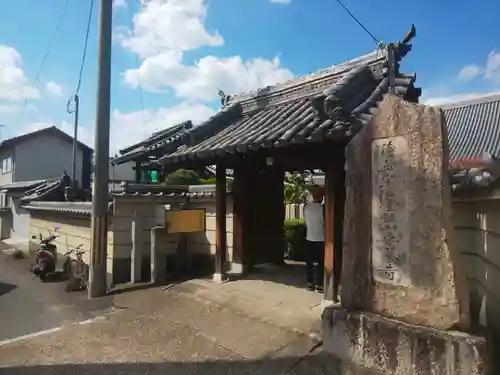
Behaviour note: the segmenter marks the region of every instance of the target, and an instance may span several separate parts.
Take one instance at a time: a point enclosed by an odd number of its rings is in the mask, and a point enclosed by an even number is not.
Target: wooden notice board
[[[166,210],[166,229],[167,233],[182,233],[205,232],[206,228],[205,210],[201,209],[188,209],[184,210]]]

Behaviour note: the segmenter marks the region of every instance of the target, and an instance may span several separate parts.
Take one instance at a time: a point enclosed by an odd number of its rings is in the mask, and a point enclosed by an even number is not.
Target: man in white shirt
[[[306,266],[307,290],[315,290],[320,293],[323,293],[324,262],[324,205],[322,204],[324,195],[322,187],[314,186],[311,190],[313,200],[304,206],[304,219],[306,227]]]

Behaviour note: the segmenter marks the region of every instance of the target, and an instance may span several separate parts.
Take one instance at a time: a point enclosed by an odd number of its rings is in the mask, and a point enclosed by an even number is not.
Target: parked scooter
[[[40,233],[39,236],[33,235],[31,239],[39,239],[40,243],[36,253],[36,263],[33,267],[32,271],[35,275],[35,277],[39,277],[42,282],[46,281],[47,275],[54,272],[55,270],[57,258],[57,247],[52,242],[59,236],[49,232],[49,237],[44,237]],[[55,231],[59,230],[60,228],[56,226]]]

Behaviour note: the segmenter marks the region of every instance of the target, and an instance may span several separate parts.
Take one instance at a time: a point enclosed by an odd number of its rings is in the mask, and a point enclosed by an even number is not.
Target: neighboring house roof
[[[22,142],[29,140],[42,135],[54,135],[62,139],[72,143],[73,142],[73,138],[55,126],[50,127],[46,128],[29,133],[18,136],[11,138],[5,140],[0,143],[0,150],[5,147],[6,148],[11,148]],[[79,141],[77,141],[78,146],[83,149],[93,151],[90,147]]]
[[[47,182],[47,180],[34,180],[32,181],[22,181],[10,183],[8,184],[0,185],[0,190],[5,190],[9,191],[18,190],[28,190],[34,188]]]
[[[460,190],[473,188],[488,187],[500,177],[500,95],[490,95],[469,100],[457,102],[439,106],[443,111],[446,122],[449,143],[450,155],[451,181],[453,190]]]
[[[22,205],[21,207],[29,211],[36,212],[46,212],[80,216],[90,216],[92,211],[92,202],[30,202]],[[111,211],[112,203],[108,203],[108,212]]]
[[[48,180],[30,190],[26,191],[26,195],[20,199],[23,203],[31,202],[55,202],[59,202],[66,201],[65,190],[65,186],[60,179],[56,180]],[[86,190],[78,187],[75,193],[75,201],[82,201],[90,200],[91,196],[90,192]]]
[[[123,196],[134,197],[160,196],[175,197],[198,198],[211,198],[215,197],[216,188],[215,185],[176,185],[154,184],[145,184],[123,183],[119,190],[110,192],[112,196],[123,197]],[[226,185],[227,192],[231,194],[232,188],[232,183],[228,182]]]
[[[378,50],[364,56],[318,72],[312,75],[298,78],[285,83],[233,98],[225,107],[205,122],[191,129],[184,138],[188,144],[158,160],[163,164],[178,163],[190,159],[205,159],[236,152],[245,152],[264,147],[271,147],[304,142],[319,142],[325,139],[351,138],[371,117],[371,112],[389,90],[388,62],[386,50]],[[409,101],[417,101],[422,91],[414,86],[415,76],[400,74],[398,70],[398,62],[412,49],[410,44],[396,43],[395,90],[396,94]]]
[[[113,164],[121,164],[129,161],[143,159],[141,160],[146,160],[151,157],[159,156],[163,156],[165,152],[175,149],[177,147],[182,136],[193,126],[190,120],[154,133],[145,140],[130,146],[119,151],[121,155],[111,160]]]
[[[493,95],[466,101],[459,102],[440,106],[444,113],[446,121],[449,141],[450,153],[450,161],[452,164],[460,158],[481,157],[485,152],[496,156],[500,156],[500,95]]]

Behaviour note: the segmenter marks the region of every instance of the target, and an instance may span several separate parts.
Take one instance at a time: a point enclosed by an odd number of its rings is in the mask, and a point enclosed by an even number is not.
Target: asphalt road
[[[58,327],[68,322],[75,322],[93,318],[112,306],[112,300],[108,298],[90,301],[87,298],[86,293],[82,292],[64,293],[64,282],[57,280],[50,282],[42,283],[38,278],[34,279],[29,270],[32,261],[28,259],[16,259],[12,256],[0,251],[0,342],[11,339]]]

